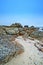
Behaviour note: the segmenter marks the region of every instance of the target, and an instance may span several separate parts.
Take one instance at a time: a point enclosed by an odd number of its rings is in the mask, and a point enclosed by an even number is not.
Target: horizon
[[[0,0],[0,25],[11,25],[11,24],[16,22],[17,23],[21,23],[22,25],[26,25],[39,27],[43,27],[43,0]]]

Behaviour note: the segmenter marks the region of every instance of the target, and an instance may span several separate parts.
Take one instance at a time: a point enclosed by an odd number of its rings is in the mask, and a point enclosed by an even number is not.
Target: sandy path
[[[42,56],[43,58],[43,53],[38,51],[36,47],[34,45],[35,41],[33,41],[29,39],[26,40],[26,41],[21,37],[20,37],[16,38],[15,42],[16,41],[24,46],[24,53],[21,54],[15,57],[9,62],[6,64],[4,65],[43,65],[43,60]]]

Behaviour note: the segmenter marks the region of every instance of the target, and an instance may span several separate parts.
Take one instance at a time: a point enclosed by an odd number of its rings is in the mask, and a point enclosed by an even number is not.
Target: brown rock
[[[33,44],[36,45],[34,46],[38,48],[38,50],[43,52],[43,44],[38,42],[38,43]]]

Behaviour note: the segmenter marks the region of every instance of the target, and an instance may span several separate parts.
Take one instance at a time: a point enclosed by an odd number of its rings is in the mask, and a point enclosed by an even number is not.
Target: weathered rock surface
[[[0,36],[1,34],[12,35],[24,35],[25,33],[29,35],[27,36],[35,37],[36,38],[41,37],[42,39],[43,35],[43,31],[39,31],[39,28],[37,27],[32,26],[30,27],[27,25],[24,26],[24,27],[19,23],[15,23],[15,24],[10,25],[12,26],[0,26]]]
[[[4,29],[0,27],[0,35],[6,34],[7,33],[3,30]]]
[[[22,44],[24,48],[24,50],[25,50],[23,54],[20,55],[15,58],[14,58],[9,62],[5,65],[43,65],[43,53],[39,51],[38,50],[34,45],[34,44],[37,40],[38,43],[38,40],[34,39],[36,40],[32,40],[25,38],[25,39],[21,36],[18,37],[14,40],[18,43]]]
[[[32,34],[33,36],[38,37],[43,37],[43,32],[39,31],[33,31]]]
[[[15,56],[22,53],[23,51],[24,53],[24,49],[23,46],[18,43],[14,42],[14,43],[8,40],[5,36],[3,37],[0,37],[0,65],[3,64],[4,64],[10,60]],[[3,40],[4,37],[6,38],[4,39]]]
[[[19,33],[19,32],[18,28],[6,28],[6,30],[7,34],[11,35],[15,35]]]
[[[37,46],[38,50],[43,52],[43,43],[42,42],[38,42],[34,44],[36,48]]]
[[[36,39],[41,38],[39,39],[43,42],[43,31],[39,31],[39,28],[33,26],[29,27],[27,26],[29,25],[25,25],[24,27],[19,23],[14,23],[16,24],[12,24],[11,26],[0,26],[0,65],[3,64],[4,64],[10,60],[15,56],[24,52],[24,47],[22,45],[15,41],[15,39],[18,35],[19,37],[21,34],[24,39],[26,43],[27,43],[25,38],[28,38],[28,40],[30,35],[30,40],[34,40],[36,37]],[[34,44],[36,46],[35,49],[37,46],[38,50],[39,50],[43,52],[43,43],[39,43],[38,42]],[[32,37],[32,38],[31,39],[31,37]],[[30,42],[29,41],[29,43],[30,43]],[[26,44],[26,45],[27,45],[28,44]],[[28,50],[28,49],[27,48],[27,50]]]

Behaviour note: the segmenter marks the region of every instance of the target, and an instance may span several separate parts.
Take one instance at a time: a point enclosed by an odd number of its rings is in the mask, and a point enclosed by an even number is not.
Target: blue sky
[[[22,24],[23,25],[28,24],[30,27],[31,25],[38,26],[43,26],[43,0],[0,0],[0,25],[9,25],[13,23],[18,22]]]

